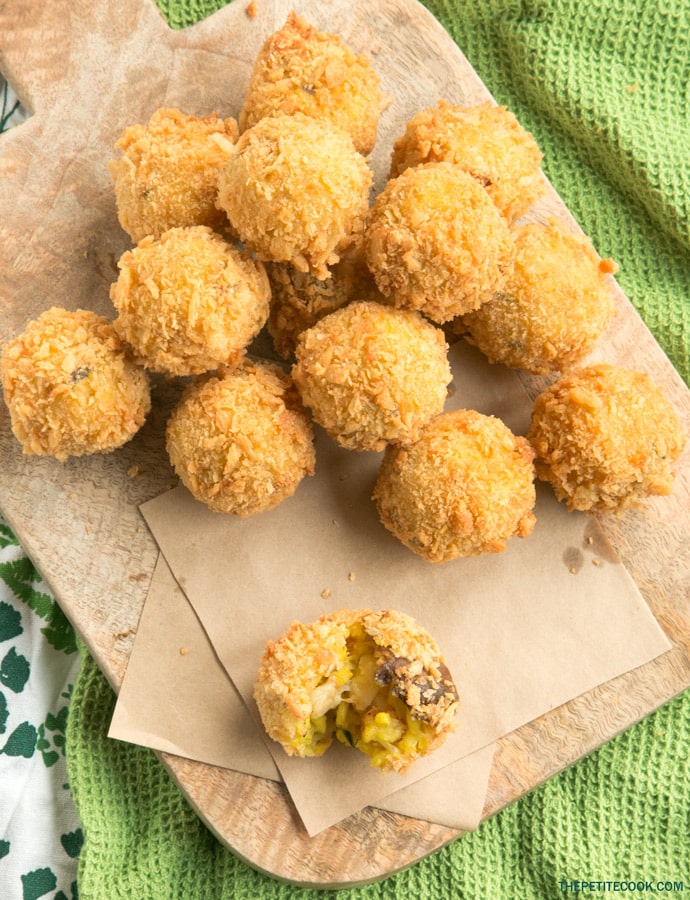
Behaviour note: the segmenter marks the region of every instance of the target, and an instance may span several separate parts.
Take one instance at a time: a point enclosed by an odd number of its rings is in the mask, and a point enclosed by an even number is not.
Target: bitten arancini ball
[[[440,325],[479,307],[503,287],[506,272],[513,260],[514,246],[509,226],[485,191],[473,177],[454,164],[439,162],[406,169],[401,175],[389,182],[374,202],[367,223],[364,239],[367,262],[381,293],[397,306],[419,310]]]
[[[661,390],[646,374],[610,364],[587,365],[568,372],[538,396],[535,402],[528,437],[536,452],[535,467],[538,478],[550,483],[557,497],[571,510],[620,514],[631,508],[638,507],[650,496],[671,494],[674,480],[674,465],[685,444],[685,437],[674,409]]]
[[[274,365],[245,362],[241,367],[218,376],[209,376],[187,387],[169,419],[166,432],[166,447],[171,462],[182,483],[194,497],[215,511],[245,517],[273,508],[293,494],[304,477],[314,473],[315,455],[311,425],[299,401],[289,376]]]
[[[418,759],[437,749],[454,729],[459,703],[457,689],[435,639],[410,616],[394,609],[374,610],[361,609],[332,612],[309,624],[295,623],[277,639],[267,643],[255,683],[254,695],[266,733],[291,756],[304,757],[322,756],[335,739],[368,755],[371,765],[385,772],[404,772]]]
[[[486,190],[502,214],[511,222],[523,214],[545,191],[546,183],[540,168],[543,155],[531,134],[526,131],[507,108],[488,102],[470,107],[464,107],[440,101],[437,107],[420,111],[407,123],[405,132],[394,144],[389,178],[397,177],[407,168],[430,162],[450,162],[458,165],[474,177]]]
[[[513,227],[516,250],[515,262],[503,288],[477,310],[463,317],[462,322],[468,337],[490,360],[537,374],[558,373],[581,361],[593,348],[606,329],[615,311],[609,276],[618,268],[611,259],[601,259],[586,236],[569,228],[556,219],[547,224],[533,223]]]
[[[170,228],[197,225],[222,228],[226,220],[215,204],[219,168],[231,157],[238,134],[238,126],[233,118],[222,119],[215,115],[202,116],[186,115],[176,108],[164,108],[156,111],[146,125],[136,124],[125,128],[114,147],[122,151],[121,157],[108,163],[113,182],[120,225],[135,243],[150,235],[157,238]]]
[[[428,561],[439,563],[459,558],[503,551],[511,536],[526,537],[531,534],[536,520],[533,513],[536,497],[534,485],[533,450],[524,437],[514,435],[500,419],[471,410],[462,409],[440,414],[428,424],[416,442],[402,447],[388,447],[384,455],[373,494],[382,524],[409,549]]]
[[[281,263],[266,263],[266,269],[271,286],[271,309],[267,325],[278,354],[286,359],[293,355],[299,334],[328,314],[352,301],[370,299],[380,301],[384,300],[377,288],[365,261],[361,241],[346,251],[338,263],[332,267],[327,279],[318,279],[308,273],[301,272],[289,264]]]
[[[387,307],[373,301],[356,301],[332,312],[300,335],[295,352],[296,360],[292,372],[303,402],[310,410],[315,421],[343,447],[354,450],[382,450],[387,444],[414,440],[425,423],[443,408],[451,378],[447,344],[443,332],[414,312]]]
[[[380,114],[386,102],[380,87],[380,81],[366,55],[356,53],[337,35],[319,31],[292,11],[283,26],[266,40],[256,59],[239,117],[240,130],[245,131],[266,115],[303,113],[329,122],[349,133],[356,149],[365,156],[375,147]]]
[[[217,204],[225,212],[232,227],[242,241],[264,261],[286,262],[321,279],[328,277],[328,267],[337,263],[341,255],[362,234],[373,176],[363,156],[356,151],[349,136],[332,125],[302,114],[267,116],[240,136],[233,156],[221,170]]]
[[[69,311],[61,308],[51,308],[29,323],[23,332],[4,347],[0,363],[0,373],[5,401],[9,410],[12,430],[26,454],[52,456],[59,460],[115,450],[131,439],[142,426],[151,406],[149,382],[145,371],[134,363],[109,321],[88,310]]]
[[[241,360],[248,345],[259,332],[268,318],[270,303],[270,286],[263,266],[205,226],[169,229],[158,239],[146,238],[119,259],[119,277],[111,287],[111,299],[118,313],[114,326],[122,338],[130,344],[139,360],[150,370],[173,375],[198,374],[216,369],[221,365],[234,365]]]

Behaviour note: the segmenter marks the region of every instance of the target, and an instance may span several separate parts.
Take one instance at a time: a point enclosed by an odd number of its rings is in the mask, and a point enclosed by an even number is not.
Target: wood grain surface
[[[115,139],[126,125],[147,119],[158,106],[176,105],[188,112],[237,115],[254,57],[266,35],[281,26],[291,6],[319,28],[339,33],[356,49],[368,53],[394,102],[382,118],[378,146],[371,158],[380,188],[387,171],[391,142],[414,112],[442,99],[468,105],[489,98],[485,88],[443,28],[414,0],[311,0],[289,4],[256,0],[257,18],[249,18],[244,0],[239,0],[184,32],[169,29],[151,0],[125,0],[115,6],[105,0],[18,0],[0,5],[0,68],[32,116],[0,139],[0,344],[21,331],[28,320],[50,306],[87,307],[112,317],[108,287],[117,278],[116,262],[129,243],[118,225],[107,165]],[[10,430],[7,410],[0,404],[0,509],[115,690],[121,684],[158,553],[137,506],[175,484],[163,443],[165,421],[178,389],[160,382],[152,415],[139,436],[115,454],[65,462],[23,455]],[[504,738],[498,745],[483,815],[490,816],[690,686],[690,466],[687,450],[680,462],[675,494],[625,518],[600,520],[611,546],[623,561],[674,647],[660,658],[557,709]],[[307,836],[282,785],[160,753],[161,760],[206,824],[227,846],[253,866],[276,877],[308,886],[342,887],[374,881],[409,865],[461,835],[452,829],[369,808],[311,839]],[[665,389],[690,434],[690,394],[625,296],[618,290],[616,321],[597,350],[597,357],[646,371]],[[553,190],[536,213],[569,216]],[[523,381],[533,397],[544,383],[526,375]]]

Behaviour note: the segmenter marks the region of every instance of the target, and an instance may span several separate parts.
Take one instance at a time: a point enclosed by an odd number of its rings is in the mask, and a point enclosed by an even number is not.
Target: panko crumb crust
[[[270,286],[263,265],[207,227],[172,228],[157,239],[146,237],[134,248],[125,252],[118,262],[119,274],[109,293],[118,314],[114,326],[119,335],[131,346],[141,363],[152,371],[173,375],[194,375],[217,369],[221,365],[234,365],[240,362],[249,344],[265,324],[270,310]]]
[[[485,189],[501,213],[510,223],[526,212],[533,203],[545,193],[546,183],[541,171],[542,153],[533,136],[523,128],[512,112],[505,107],[488,102],[469,107],[453,105],[441,100],[435,108],[424,109],[413,116],[406,125],[405,132],[395,141],[391,157],[389,178],[395,178],[407,168],[431,162],[449,162],[457,165],[474,177]]]
[[[651,496],[670,494],[674,479],[674,465],[685,445],[685,438],[675,411],[661,390],[647,374],[601,362],[569,371],[538,396],[534,405],[528,437],[536,452],[535,465],[537,476],[551,484],[557,497],[571,510],[619,514],[641,505]]]
[[[217,204],[226,214],[230,224],[242,242],[264,261],[286,262],[321,279],[328,278],[328,268],[338,262],[342,254],[361,235],[368,210],[373,173],[347,133],[325,122],[300,113],[263,117],[251,128],[242,133],[236,145],[236,150],[219,174]]]
[[[315,421],[344,448],[355,450],[382,450],[388,443],[414,440],[425,423],[443,408],[452,376],[448,359],[448,348],[443,332],[414,311],[396,309],[374,301],[355,301],[331,313],[300,335],[297,343],[292,374],[303,402],[310,410]]]
[[[361,241],[347,249],[338,263],[330,269],[326,279],[318,279],[308,273],[299,271],[289,264],[281,263],[265,263],[271,286],[271,308],[267,326],[277,353],[285,360],[293,357],[299,335],[330,313],[353,301],[362,300],[373,300],[385,302],[377,288],[365,261]]]
[[[417,441],[406,446],[388,447],[383,457],[373,494],[381,522],[404,545],[427,561],[439,563],[458,558],[503,551],[510,537],[529,537],[535,524],[534,451],[524,436],[515,436],[500,419],[471,410],[461,409],[440,414],[425,427]]]
[[[246,517],[272,508],[293,494],[304,477],[314,473],[315,457],[311,424],[300,404],[289,376],[273,364],[246,362],[241,367],[191,383],[170,416],[166,431],[166,447],[170,461],[183,484],[193,496],[214,511]]]
[[[507,271],[513,262],[514,244],[507,221],[499,212],[484,188],[463,169],[448,162],[434,162],[409,168],[387,183],[372,205],[364,235],[367,263],[382,294],[395,305],[420,311],[437,324],[442,324],[479,307],[503,287]]]
[[[356,53],[337,35],[318,30],[292,11],[281,28],[267,38],[256,59],[238,120],[241,131],[245,131],[267,115],[302,113],[328,122],[348,132],[356,149],[365,156],[375,147],[380,113],[387,103],[381,89],[379,79],[366,55]]]
[[[254,695],[265,730],[291,756],[321,756],[335,739],[363,751],[381,771],[405,772],[415,760],[439,747],[454,728],[459,705],[457,690],[435,639],[410,616],[397,610],[347,609],[325,614],[311,624],[294,622],[281,637],[267,643],[255,681]]]
[[[581,361],[594,347],[605,331],[615,312],[610,277],[618,269],[613,260],[601,258],[585,235],[556,220],[545,223],[534,222],[513,227],[512,232],[515,244],[515,260],[502,289],[477,310],[462,317],[462,327],[467,330],[466,338],[483,352],[489,360],[536,374],[552,374],[562,372]]]
[[[232,155],[239,131],[235,118],[222,119],[216,113],[205,116],[188,115],[173,107],[157,109],[146,124],[135,124],[125,128],[114,146],[121,151],[120,157],[111,161],[108,167],[113,183],[120,225],[135,243],[150,235],[157,238],[172,227],[203,225],[218,229],[223,228],[225,217],[215,204],[219,169]]]
[[[145,371],[136,364],[108,320],[89,310],[79,309],[74,312],[53,306],[28,324],[23,332],[5,345],[0,360],[0,376],[13,432],[26,454],[52,456],[61,461],[69,458],[113,451],[129,441],[143,425],[151,405],[149,382]]]

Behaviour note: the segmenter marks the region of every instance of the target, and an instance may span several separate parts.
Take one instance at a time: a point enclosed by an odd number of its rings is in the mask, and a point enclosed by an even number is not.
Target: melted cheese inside
[[[304,749],[307,744],[309,755],[321,755],[329,746],[334,736],[342,743],[356,748],[370,757],[373,767],[387,767],[393,760],[423,755],[433,734],[433,727],[422,719],[414,717],[409,707],[394,693],[395,681],[390,679],[386,684],[376,678],[380,665],[375,658],[376,645],[358,624],[352,628],[342,655],[341,664],[312,691],[312,712],[306,733],[293,741],[294,749]]]

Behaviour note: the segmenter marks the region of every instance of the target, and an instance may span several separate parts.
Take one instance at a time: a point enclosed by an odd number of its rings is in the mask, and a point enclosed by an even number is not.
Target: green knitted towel
[[[425,3],[450,32],[497,100],[510,108],[537,139],[545,155],[545,171],[602,256],[612,256],[620,265],[618,280],[686,382],[690,381],[690,4],[684,0],[429,0]],[[462,838],[406,871],[377,884],[337,894],[349,898],[417,898],[421,900],[550,900],[582,888],[582,893],[651,893],[680,882],[690,893],[690,692],[685,693],[616,739]],[[225,898],[298,898],[332,894],[291,887],[256,873],[220,845],[199,822],[150,751],[106,739],[115,696],[85,652],[72,703],[67,736],[70,780],[86,838],[78,873],[81,900],[221,900]],[[172,27],[184,27],[220,8],[224,0],[156,0]],[[683,893],[666,889],[665,897]]]

